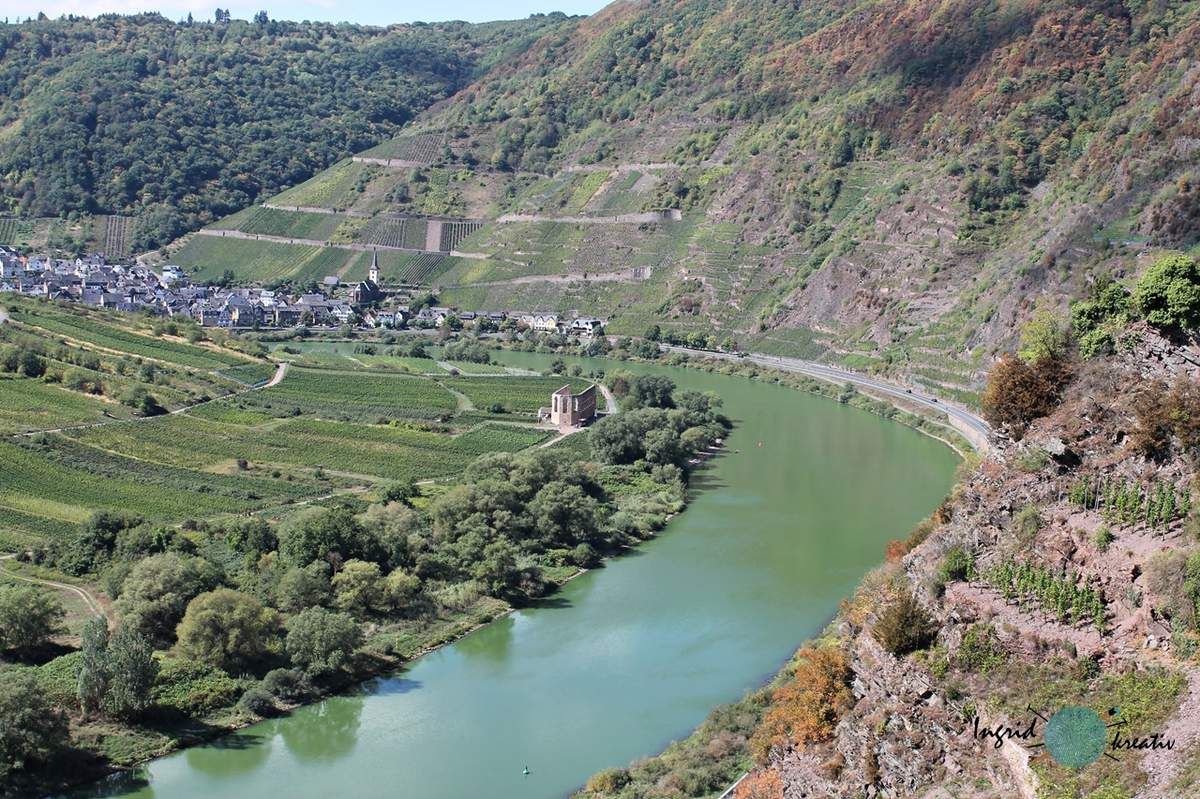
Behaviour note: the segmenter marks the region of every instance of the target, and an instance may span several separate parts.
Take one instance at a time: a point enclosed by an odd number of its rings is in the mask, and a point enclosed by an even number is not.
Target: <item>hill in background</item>
[[[972,400],[984,367],[1038,302],[1061,307],[1102,272],[1131,275],[1148,249],[1196,246],[1196,71],[1190,57],[1200,36],[1196,3],[974,2],[813,2],[692,0],[682,3],[620,2],[585,20],[560,25],[444,103],[419,115],[396,140],[366,152],[259,208],[218,224],[259,241],[190,241],[178,258],[203,272],[231,268],[247,279],[307,278],[326,269],[352,276],[363,270],[362,247],[396,248],[402,278],[415,251],[451,256],[423,274],[446,302],[472,308],[570,310],[610,317],[610,332],[640,334],[654,321],[682,335],[735,340],[759,350],[833,359],[855,368],[903,374],[949,396]]]
[[[156,14],[32,21],[0,25],[0,213],[27,218],[72,216],[72,224],[10,223],[4,242],[75,249],[109,242],[88,223],[74,224],[73,216],[95,214],[137,218],[127,236],[131,249],[154,247],[303,180],[342,157],[387,138],[429,105],[450,95],[538,35],[565,23],[562,15],[480,25],[457,23],[371,27],[303,22],[172,22]]]

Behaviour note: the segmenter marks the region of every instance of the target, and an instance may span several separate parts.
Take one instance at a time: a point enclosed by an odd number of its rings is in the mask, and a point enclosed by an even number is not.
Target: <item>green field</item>
[[[118,424],[81,431],[74,438],[88,445],[179,468],[200,470],[220,467],[241,458],[256,467],[277,466],[320,468],[381,479],[427,479],[447,476],[460,471],[479,455],[492,451],[517,451],[545,440],[547,432],[500,425],[478,427],[457,436],[409,428],[302,419],[263,423],[262,418],[242,417],[241,421],[258,423],[258,427],[243,427],[230,423],[234,416],[215,422],[186,415],[136,424]]]
[[[248,233],[325,241],[330,239],[346,217],[336,214],[290,211],[260,206],[253,206],[218,222],[214,229],[238,230]]]
[[[304,271],[309,262],[323,254],[325,248],[312,246],[194,234],[183,247],[171,255],[171,262],[187,268],[197,280],[205,281],[219,279],[225,270],[232,270],[240,280],[268,282],[294,277]],[[343,255],[343,263],[353,253],[343,250],[335,250]]]
[[[207,369],[244,365],[250,360],[236,354],[165,339],[141,335],[118,325],[108,323],[92,316],[86,316],[48,305],[38,308],[22,307],[9,313],[13,320],[74,339],[87,342],[98,347],[187,367]]]
[[[540,408],[549,406],[551,393],[565,385],[571,385],[577,392],[591,383],[579,379],[559,376],[541,377],[486,377],[464,376],[445,380],[445,384],[468,397],[478,410],[487,411],[492,405],[501,405],[507,413],[534,414]]]
[[[324,171],[306,181],[271,198],[271,202],[276,205],[315,207],[334,209],[340,209],[352,205],[360,195],[359,187],[363,186],[382,170],[378,167],[354,162],[347,159]]]
[[[0,377],[0,434],[8,434],[98,421],[104,418],[103,411],[112,409],[103,401],[34,379],[7,377]]]
[[[244,396],[244,402],[249,407],[278,416],[306,415],[342,421],[376,421],[383,418],[406,418],[432,419],[452,414],[457,406],[456,397],[432,381],[409,376],[365,371],[340,371],[329,369],[292,368],[285,380],[279,385]]]

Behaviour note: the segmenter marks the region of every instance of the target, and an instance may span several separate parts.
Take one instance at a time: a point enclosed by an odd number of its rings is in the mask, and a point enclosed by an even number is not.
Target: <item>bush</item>
[[[1013,519],[1012,530],[1017,539],[1023,544],[1028,544],[1032,542],[1043,527],[1044,522],[1037,507],[1033,505],[1027,505],[1020,510]]]
[[[954,581],[965,581],[973,579],[976,573],[975,555],[967,549],[961,545],[955,545],[946,552],[939,568],[939,578],[942,583],[946,583]]]
[[[586,791],[593,794],[603,796],[615,794],[630,783],[631,778],[628,770],[621,768],[609,768],[594,775],[586,782]]]
[[[310,697],[314,692],[314,687],[304,672],[296,669],[285,669],[281,668],[272,670],[265,675],[262,681],[262,688],[278,699],[289,702],[298,702]]]
[[[200,716],[219,709],[233,706],[242,691],[242,684],[232,678],[222,670],[200,663],[164,657],[153,693],[154,701],[165,708],[191,716]]]
[[[1007,654],[1001,644],[994,628],[987,623],[978,623],[971,626],[964,635],[963,640],[955,656],[956,663],[965,670],[985,673],[1002,664],[1007,659]]]
[[[908,590],[903,590],[898,597],[887,605],[872,629],[872,635],[883,647],[897,657],[901,657],[929,645],[936,638],[937,624]]]
[[[1055,359],[1043,359],[1032,365],[1010,355],[1005,355],[990,371],[986,388],[981,398],[983,416],[994,426],[1008,428],[1015,438],[1021,438],[1032,421],[1050,413],[1057,404],[1069,376],[1069,370],[1065,362]]]
[[[806,745],[829,739],[841,714],[854,702],[849,685],[852,673],[844,653],[838,648],[804,648],[798,652],[792,677],[772,694],[771,703],[749,744],[751,752],[760,764],[765,763],[772,749]]]
[[[244,691],[237,704],[239,708],[264,718],[275,715],[278,710],[271,693],[260,685],[254,685]]]
[[[1193,330],[1200,326],[1200,264],[1193,258],[1182,254],[1166,256],[1160,259],[1147,270],[1138,281],[1133,293],[1133,301],[1139,313],[1151,324],[1167,330]]]

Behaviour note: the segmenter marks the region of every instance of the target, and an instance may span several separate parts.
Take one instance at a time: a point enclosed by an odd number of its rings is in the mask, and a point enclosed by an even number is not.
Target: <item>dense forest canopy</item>
[[[155,245],[301,181],[340,158],[391,136],[420,110],[460,89],[484,70],[547,29],[567,22],[563,15],[540,16],[521,21],[475,25],[460,22],[380,27],[272,20],[173,23],[157,14],[29,21],[0,27],[0,213],[51,217],[72,212],[138,215],[137,246]]]

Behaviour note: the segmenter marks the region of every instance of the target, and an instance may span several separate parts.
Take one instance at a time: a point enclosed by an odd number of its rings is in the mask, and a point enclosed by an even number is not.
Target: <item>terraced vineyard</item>
[[[133,217],[113,216],[106,216],[105,221],[105,229],[102,246],[102,251],[108,259],[122,259],[127,258],[132,254],[131,235],[134,222]]]
[[[138,334],[113,324],[108,324],[98,319],[47,306],[34,310],[24,307],[10,312],[11,318],[17,322],[33,326],[107,349],[193,368],[215,369],[220,367],[245,365],[250,362],[248,358],[231,353]]]
[[[249,233],[292,238],[328,241],[346,218],[341,215],[285,210],[260,206],[255,206],[223,220],[219,226],[225,229],[234,229]]]
[[[461,242],[483,226],[483,222],[468,220],[463,221],[449,221],[442,224],[439,249],[446,252],[456,250]]]
[[[274,364],[266,363],[254,363],[220,369],[218,374],[236,381],[245,385],[257,385],[267,382],[274,375],[276,368]]]
[[[423,250],[426,242],[427,220],[409,217],[392,217],[380,216],[371,220],[361,232],[361,239],[364,243],[384,247]]]
[[[364,157],[383,159],[392,159],[410,162],[416,164],[432,164],[439,159],[444,137],[440,134],[420,134],[409,136],[401,136],[382,143],[360,154]]]
[[[169,467],[84,446],[63,437],[49,436],[45,444],[0,442],[0,459],[5,465],[6,478],[0,486],[0,507],[28,515],[67,522],[80,522],[98,508],[119,509],[162,520],[194,518],[244,510],[298,498],[314,490],[281,480],[211,474]]]
[[[0,379],[0,434],[8,434],[95,422],[104,419],[104,411],[120,413],[123,409],[115,409],[98,398],[93,398],[33,379],[6,377]]]
[[[349,251],[305,245],[299,245],[205,235],[195,235],[190,238],[185,245],[170,256],[170,261],[191,271],[195,279],[205,281],[219,279],[225,270],[234,269],[239,278],[251,281],[268,282],[326,270],[331,261],[339,259],[344,264],[350,255]]]
[[[9,218],[0,218],[0,244],[12,245],[23,244],[33,236],[35,232],[36,220]]]

